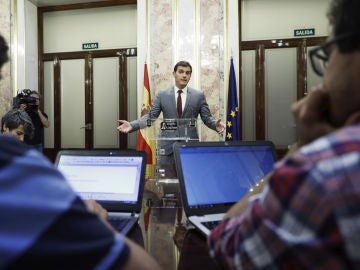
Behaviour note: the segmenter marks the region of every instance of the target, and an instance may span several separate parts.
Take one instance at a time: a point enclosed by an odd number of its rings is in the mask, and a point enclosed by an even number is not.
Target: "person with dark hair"
[[[297,129],[297,140],[286,157],[275,165],[274,169],[260,185],[255,196],[250,193],[230,209],[223,220],[211,233],[208,239],[210,253],[225,269],[360,269],[360,110],[360,0],[332,0],[328,15],[332,31],[325,43],[310,51],[311,64],[315,72],[323,77],[322,85],[313,88],[307,96],[291,106]]]
[[[109,269],[160,269],[158,263],[142,248],[125,236],[115,231],[107,221],[107,212],[101,205],[92,200],[83,201],[79,198],[60,172],[41,154],[29,146],[10,136],[1,135],[0,140],[0,253],[0,269],[77,269],[81,270],[96,269],[104,270]],[[3,39],[0,34],[0,65],[7,61],[5,56],[8,47],[1,43]],[[26,113],[21,111],[21,115]]]
[[[41,110],[40,106],[40,102],[41,98],[39,92],[32,90],[29,97],[35,101],[32,103],[19,104],[21,109],[26,111],[30,117],[34,125],[34,136],[30,137],[25,135],[25,143],[29,144],[42,153],[43,151],[44,128],[49,128],[49,123],[47,114]]]
[[[14,135],[17,138],[21,141],[24,141],[24,137],[26,136],[30,138],[33,136],[34,128],[33,124],[30,117],[29,116],[26,112],[20,109],[12,109],[3,116],[1,120],[1,133],[10,134]]]
[[[117,128],[120,132],[125,133],[133,132],[148,126],[149,121],[153,121],[158,118],[162,111],[164,121],[162,124],[160,137],[165,138],[182,138],[186,136],[193,140],[198,140],[199,138],[196,125],[190,121],[195,121],[199,115],[206,126],[213,130],[221,133],[225,130],[225,126],[220,119],[216,119],[212,116],[203,91],[196,90],[188,86],[189,81],[192,73],[192,67],[188,61],[180,61],[174,66],[173,75],[175,81],[175,85],[167,89],[159,91],[152,103],[152,106],[148,112],[139,119],[129,122],[125,120],[118,120],[120,124]],[[173,163],[173,158],[172,141],[165,142],[160,148],[164,149],[163,156],[163,163]],[[166,128],[166,120],[173,120],[177,121],[177,128]]]

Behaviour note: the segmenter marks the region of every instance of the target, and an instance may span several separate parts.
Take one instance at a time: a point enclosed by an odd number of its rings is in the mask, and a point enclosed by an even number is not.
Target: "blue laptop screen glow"
[[[253,187],[269,172],[272,170],[275,162],[271,146],[236,146],[210,147],[184,147],[179,149],[182,170],[188,204],[190,208],[210,207],[214,204],[225,204],[237,202],[241,198]]]

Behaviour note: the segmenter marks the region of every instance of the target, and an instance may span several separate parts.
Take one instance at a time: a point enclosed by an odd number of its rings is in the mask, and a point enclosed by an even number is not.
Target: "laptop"
[[[131,230],[138,221],[142,205],[146,164],[146,154],[144,151],[126,150],[63,150],[58,152],[55,163],[57,167],[63,174],[76,193],[83,199],[93,199],[102,205],[108,212],[109,221],[117,231],[125,235]]]
[[[272,170],[276,159],[275,148],[272,142],[268,141],[228,141],[224,142],[178,142],[174,144],[174,155],[177,174],[179,181],[180,193],[185,214],[188,220],[194,227],[207,236],[210,232],[223,218],[225,214],[231,206],[237,202],[268,173]]]

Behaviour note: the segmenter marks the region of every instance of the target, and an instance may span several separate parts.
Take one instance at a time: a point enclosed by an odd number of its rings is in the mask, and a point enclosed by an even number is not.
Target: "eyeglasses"
[[[311,65],[315,73],[321,77],[323,76],[332,50],[331,51],[331,46],[337,43],[343,42],[345,40],[356,35],[353,33],[347,33],[340,35],[316,48],[312,49],[309,53],[310,57]]]

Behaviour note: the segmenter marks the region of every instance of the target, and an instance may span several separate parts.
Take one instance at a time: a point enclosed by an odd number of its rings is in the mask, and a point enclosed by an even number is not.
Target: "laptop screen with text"
[[[94,155],[83,155],[61,154],[57,162],[58,169],[63,173],[74,190],[82,199],[92,199],[97,201],[110,202],[121,202],[129,204],[136,204],[138,200],[139,191],[142,174],[142,165],[144,157],[140,156]]]

